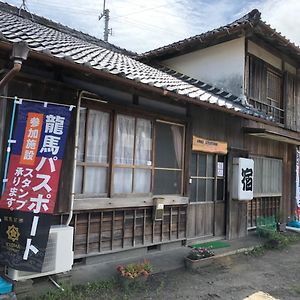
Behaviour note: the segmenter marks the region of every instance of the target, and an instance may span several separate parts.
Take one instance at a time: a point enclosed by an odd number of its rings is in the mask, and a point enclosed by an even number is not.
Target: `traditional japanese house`
[[[5,154],[13,97],[65,104],[70,104],[75,106],[63,162],[56,211],[56,224],[71,224],[74,228],[74,259],[96,263],[99,256],[133,249],[141,255],[153,249],[163,250],[169,247],[182,245],[190,238],[221,237],[232,238],[247,235],[247,227],[254,226],[257,215],[284,212],[286,218],[293,215],[294,160],[296,145],[300,144],[297,113],[298,89],[297,70],[300,50],[260,20],[256,11],[236,22],[207,34],[188,39],[183,43],[168,46],[145,54],[142,58],[152,63],[159,61],[163,66],[150,66],[139,61],[137,55],[77,31],[22,11],[21,17],[18,10],[6,4],[0,3],[0,72],[2,80],[0,84],[0,148],[1,173],[3,177]],[[233,157],[253,157],[255,164],[255,198],[250,203],[232,200]],[[6,77],[6,73],[12,68],[11,53],[13,46],[22,41],[28,45],[29,53],[20,70]],[[189,62],[196,67],[196,73],[189,72]],[[200,72],[209,76],[202,79]],[[202,51],[207,54],[201,61]],[[214,77],[222,76],[218,83]],[[221,47],[213,52],[214,47]]]
[[[227,142],[229,149],[227,157],[228,169],[231,165],[230,157],[237,155],[254,158],[255,167],[254,199],[246,203],[230,201],[230,173],[227,172],[227,196],[219,193],[218,176],[214,185],[214,178],[217,174],[212,171],[208,174],[204,167],[201,172],[201,166],[215,166],[221,156],[211,153],[192,151],[190,164],[189,175],[193,182],[190,186],[187,236],[191,238],[219,234],[215,224],[223,223],[220,227],[224,230],[224,221],[226,224],[227,236],[232,237],[244,235],[248,229],[256,226],[257,217],[275,216],[285,222],[292,218],[296,207],[295,196],[296,180],[295,175],[296,151],[299,144],[299,104],[300,98],[299,59],[300,49],[286,38],[261,20],[261,13],[255,9],[240,19],[217,29],[147,52],[141,56],[142,61],[150,63],[171,75],[194,83],[199,80],[211,85],[211,91],[216,86],[236,95],[252,108],[268,116],[270,122],[263,122],[246,118],[232,118],[227,115],[214,112],[209,113],[195,108],[191,113],[191,135],[199,136],[203,138]],[[220,200],[227,198],[227,215],[223,209]],[[225,221],[223,215],[227,216]],[[219,170],[215,167],[215,172]]]

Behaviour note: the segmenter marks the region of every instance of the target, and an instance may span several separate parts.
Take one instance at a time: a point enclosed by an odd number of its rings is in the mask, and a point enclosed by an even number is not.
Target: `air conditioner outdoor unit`
[[[45,256],[43,265],[42,272],[38,273],[34,272],[29,272],[16,270],[8,267],[6,269],[6,275],[13,280],[20,281],[59,273],[64,272],[71,270],[73,263],[73,227],[64,225],[53,225],[50,229],[48,241]]]

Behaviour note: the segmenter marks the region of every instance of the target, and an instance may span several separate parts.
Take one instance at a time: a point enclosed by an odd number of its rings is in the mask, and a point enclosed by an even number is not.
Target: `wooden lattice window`
[[[274,122],[283,123],[284,121],[283,96],[282,90],[283,88],[282,81],[282,76],[281,72],[268,64],[262,60],[255,57],[251,55],[248,56],[249,66],[249,71],[248,94],[250,103],[256,108],[264,112],[273,118]]]

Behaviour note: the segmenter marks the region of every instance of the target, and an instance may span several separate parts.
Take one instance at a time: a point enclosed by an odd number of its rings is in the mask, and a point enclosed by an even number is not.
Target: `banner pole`
[[[12,138],[13,130],[15,115],[16,107],[17,97],[14,97],[14,101],[12,113],[11,118],[10,128],[9,135],[8,144],[6,153],[6,158],[4,172],[2,188],[1,196],[2,196],[4,192],[7,179],[8,166],[9,162],[10,154],[11,150]]]

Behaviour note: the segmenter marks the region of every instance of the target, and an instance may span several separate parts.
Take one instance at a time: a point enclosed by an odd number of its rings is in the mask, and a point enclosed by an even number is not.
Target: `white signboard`
[[[224,175],[224,163],[222,162],[218,162],[217,167],[217,176],[219,177],[223,177]]]
[[[253,159],[239,158],[234,158],[233,161],[233,199],[242,200],[252,200],[253,198],[254,180],[254,163]]]

